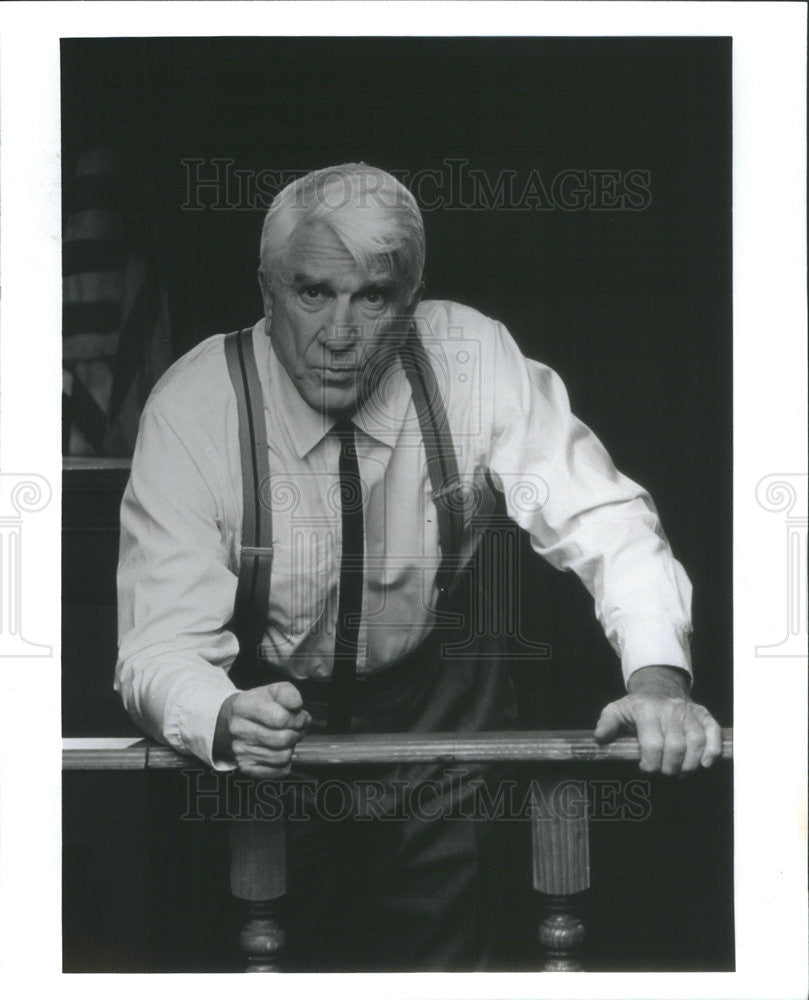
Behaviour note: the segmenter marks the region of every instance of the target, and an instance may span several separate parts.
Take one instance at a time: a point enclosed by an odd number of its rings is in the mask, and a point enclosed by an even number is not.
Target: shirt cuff
[[[650,629],[647,621],[642,629],[626,629],[621,646],[621,662],[624,681],[626,685],[631,675],[637,670],[650,665],[663,665],[680,668],[689,675],[689,688],[693,681],[693,676],[689,643],[689,633],[684,630],[675,628],[668,622],[658,628]]]
[[[227,698],[236,693],[237,688],[224,677],[216,682],[195,685],[193,691],[180,707],[178,712],[180,737],[186,751],[197,757],[210,767],[217,771],[232,771],[236,769],[236,763],[214,757],[214,739],[216,724],[220,709]]]

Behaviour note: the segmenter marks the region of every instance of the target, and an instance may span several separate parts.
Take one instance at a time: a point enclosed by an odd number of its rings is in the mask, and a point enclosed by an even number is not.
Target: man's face
[[[322,224],[300,227],[294,234],[280,275],[276,275],[271,287],[262,286],[269,333],[275,352],[303,398],[316,410],[336,417],[354,412],[371,391],[375,380],[385,368],[406,327],[401,320],[412,312],[415,302],[406,302],[401,279],[383,264],[365,270],[360,268],[333,232]]]

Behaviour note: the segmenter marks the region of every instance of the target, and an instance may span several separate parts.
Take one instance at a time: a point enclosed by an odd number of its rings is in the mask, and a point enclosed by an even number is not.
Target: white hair
[[[402,280],[404,290],[412,296],[421,284],[425,253],[424,227],[421,213],[412,194],[388,172],[365,164],[348,163],[315,171],[293,181],[278,193],[265,216],[260,243],[260,275],[269,286],[280,275],[293,235],[299,226],[316,223],[327,224],[359,266],[366,270],[382,261]]]

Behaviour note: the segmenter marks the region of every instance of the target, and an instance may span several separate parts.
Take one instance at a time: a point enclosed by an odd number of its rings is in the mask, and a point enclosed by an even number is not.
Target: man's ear
[[[414,311],[420,302],[424,294],[425,288],[425,283],[422,277],[422,279],[417,287],[412,294],[410,302],[407,307],[409,312]]]

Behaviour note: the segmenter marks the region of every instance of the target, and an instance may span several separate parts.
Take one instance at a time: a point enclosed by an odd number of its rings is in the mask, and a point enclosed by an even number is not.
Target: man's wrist
[[[681,668],[663,664],[656,664],[639,668],[632,673],[627,682],[627,690],[630,694],[641,692],[651,692],[671,697],[689,697],[690,679],[689,673]]]
[[[228,697],[222,704],[217,716],[214,734],[213,747],[214,757],[226,760],[231,758],[232,752],[232,743],[230,733],[230,720],[233,712],[232,703],[238,695],[238,691]]]

